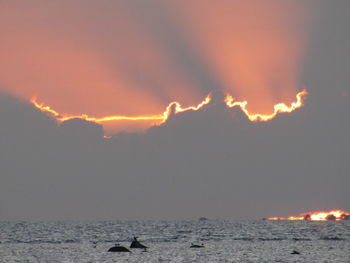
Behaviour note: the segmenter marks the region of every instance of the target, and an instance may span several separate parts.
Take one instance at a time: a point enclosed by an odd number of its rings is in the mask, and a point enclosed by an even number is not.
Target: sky
[[[201,217],[232,219],[254,219],[271,216],[287,216],[309,211],[339,209],[350,211],[349,177],[350,91],[349,85],[350,67],[350,19],[347,14],[350,7],[348,0],[299,1],[186,1],[135,0],[101,1],[13,1],[0,1],[0,207],[0,220],[47,220],[80,219],[84,220],[127,219],[195,219]],[[86,115],[100,118],[107,116],[141,116],[162,115],[168,104],[176,100],[184,107],[197,106],[210,93],[212,101],[196,111],[191,110],[171,115],[166,121],[128,121],[98,122],[78,118],[61,121],[35,107],[29,100],[33,97],[63,115]],[[288,105],[296,100],[296,94],[305,89],[309,92],[303,106],[290,113],[281,113],[268,122],[251,122],[239,107],[228,108],[223,99],[228,93],[238,101],[248,101],[247,108],[251,113],[270,114],[275,104],[282,102]]]

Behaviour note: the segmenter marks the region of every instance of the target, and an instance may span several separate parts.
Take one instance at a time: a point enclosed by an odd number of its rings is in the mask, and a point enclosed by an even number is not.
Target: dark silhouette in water
[[[335,221],[336,219],[336,217],[332,214],[328,215],[326,218],[326,220],[331,221]]]
[[[350,220],[350,215],[344,214],[342,214],[341,217],[342,220]]]
[[[125,247],[121,246],[119,245],[121,244],[115,244],[115,246],[110,248],[108,251],[109,252],[131,252],[130,250]]]
[[[194,244],[192,242],[190,248],[204,248],[204,244],[198,245],[200,244]]]
[[[293,252],[291,254],[299,255],[301,253],[295,250],[293,250]]]
[[[137,237],[134,237],[134,238],[130,246],[130,248],[134,248],[147,249],[147,246],[144,245],[140,243],[137,239]]]
[[[304,216],[304,220],[309,221],[311,221],[311,216],[308,214]]]

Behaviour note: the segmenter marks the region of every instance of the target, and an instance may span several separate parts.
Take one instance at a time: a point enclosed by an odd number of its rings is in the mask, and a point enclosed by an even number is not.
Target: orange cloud
[[[293,101],[300,85],[301,60],[305,47],[305,16],[307,9],[304,4],[293,1],[268,0],[264,1],[216,1],[204,0],[184,1],[172,0],[164,2],[160,0],[138,1],[121,0],[112,2],[90,1],[37,1],[29,3],[13,0],[2,4],[0,12],[0,28],[2,43],[0,49],[0,82],[2,87],[26,99],[36,96],[59,112],[63,112],[71,116],[84,114],[100,119],[106,116],[152,116],[164,111],[167,105],[173,101],[178,101],[185,105],[195,105],[210,92],[219,92],[231,94],[240,101],[248,101],[247,110],[253,114],[271,114],[274,110],[274,105],[282,101],[288,105]],[[132,123],[130,130],[144,129],[155,122],[143,119],[139,124]],[[123,127],[128,121],[124,120],[113,126]]]
[[[305,20],[308,10],[306,4],[294,1],[283,1],[273,0],[261,1],[257,0],[249,1],[217,1],[203,0],[200,5],[195,1],[181,7],[187,10],[179,12],[183,17],[191,31],[194,39],[199,43],[198,47],[213,71],[222,82],[222,89],[227,93],[233,94],[239,100],[249,101],[248,110],[254,113],[269,114],[273,111],[273,105],[281,101],[291,103],[300,85],[300,76],[303,53],[305,49],[306,41],[305,32],[307,25]]]

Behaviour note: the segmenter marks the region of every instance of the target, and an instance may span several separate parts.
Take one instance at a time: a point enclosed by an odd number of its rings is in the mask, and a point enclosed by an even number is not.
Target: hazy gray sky
[[[11,77],[6,77],[6,65],[0,62],[0,86],[3,91],[0,96],[0,220],[91,219],[137,219],[141,218],[168,219],[196,218],[200,217],[236,219],[295,215],[305,211],[336,209],[350,210],[350,139],[350,16],[350,0],[309,2],[314,13],[307,31],[307,44],[302,56],[299,83],[309,91],[305,106],[291,114],[282,114],[267,123],[251,123],[239,109],[228,109],[219,98],[199,111],[174,115],[164,124],[150,128],[144,133],[125,132],[116,134],[110,139],[103,139],[103,127],[98,124],[78,119],[59,124],[51,117],[37,110],[26,100],[30,92],[17,92],[26,89],[24,74],[27,66],[29,72],[34,71],[30,63],[18,62],[18,76],[13,69],[8,71]],[[148,23],[145,33],[158,35],[176,62],[175,75],[185,72],[197,88],[192,88],[190,97],[205,96],[208,91],[222,92],[220,80],[187,42],[188,38],[169,24],[157,25],[152,23],[160,20],[156,1],[151,1],[152,5],[142,14],[146,4],[132,1],[126,8],[133,10]],[[176,91],[158,86],[142,80],[133,78],[131,73],[130,78],[138,83],[136,88],[146,94],[160,94],[156,101],[179,98]],[[54,83],[54,87],[45,93],[50,93],[64,104],[65,98],[61,93],[59,85]],[[113,28],[99,28],[96,22],[96,29],[92,26],[84,29],[113,35]],[[87,14],[97,14],[93,10],[95,1],[80,4]],[[6,61],[16,65],[16,57],[7,56]],[[7,33],[0,32],[0,42],[6,41]],[[112,61],[118,57],[109,46]],[[106,112],[111,110],[114,101],[109,101]],[[87,105],[90,99],[86,99],[76,105]],[[152,110],[157,108],[151,102],[146,108]],[[86,82],[74,79],[73,83],[82,85]],[[2,7],[8,1],[0,1],[0,16]],[[13,28],[22,32],[21,23]],[[108,43],[109,36],[100,40]],[[113,9],[106,15],[112,17]],[[91,16],[92,21],[99,17]],[[11,86],[22,85],[17,89]],[[55,37],[59,39],[59,31]]]

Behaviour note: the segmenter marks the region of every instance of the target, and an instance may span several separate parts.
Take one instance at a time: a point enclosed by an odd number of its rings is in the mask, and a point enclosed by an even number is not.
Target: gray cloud
[[[347,159],[349,143],[344,137],[321,130],[315,124],[316,117],[308,105],[293,114],[282,116],[268,123],[250,123],[238,109],[231,110],[215,105],[196,112],[188,112],[174,116],[164,125],[152,128],[145,134],[120,133],[107,140],[103,139],[100,126],[83,120],[72,120],[57,126],[54,121],[27,103],[7,95],[1,95],[1,127],[13,131],[0,134],[2,182],[0,188],[0,210],[2,219],[64,219],[157,218],[196,218],[203,215],[215,218],[253,218],[279,214],[297,213],[306,209],[348,208],[349,193],[346,188],[349,184]],[[324,125],[338,125],[338,119],[323,120]],[[344,134],[350,133],[347,126]]]

